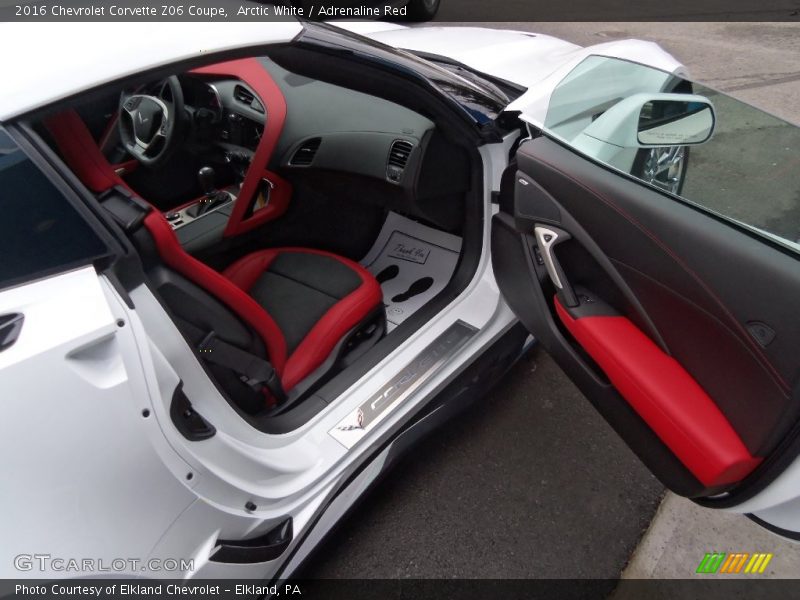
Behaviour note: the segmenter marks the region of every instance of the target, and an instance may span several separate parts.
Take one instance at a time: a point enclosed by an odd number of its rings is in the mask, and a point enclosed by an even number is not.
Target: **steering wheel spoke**
[[[148,148],[137,143],[136,143],[131,146],[126,146],[126,150],[137,160],[144,163],[145,161],[150,160],[146,153]]]
[[[171,102],[172,98],[171,88],[169,83],[166,79],[159,87],[157,97],[166,102]]]
[[[120,97],[120,118],[118,122],[121,140],[125,148],[137,161],[146,166],[152,167],[163,163],[176,144],[180,126],[179,120],[183,113],[183,97],[177,77],[173,76],[164,81],[158,89],[158,96],[134,93],[130,94],[122,93]],[[165,90],[169,91],[170,100],[164,100]]]

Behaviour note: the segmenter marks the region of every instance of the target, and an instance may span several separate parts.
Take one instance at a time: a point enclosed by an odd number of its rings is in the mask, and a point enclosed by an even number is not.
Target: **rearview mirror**
[[[697,96],[692,96],[692,101],[656,99],[645,102],[641,109],[638,120],[637,139],[640,144],[646,146],[666,146],[698,144],[706,142],[710,138],[714,128],[715,117],[711,103],[704,98]]]

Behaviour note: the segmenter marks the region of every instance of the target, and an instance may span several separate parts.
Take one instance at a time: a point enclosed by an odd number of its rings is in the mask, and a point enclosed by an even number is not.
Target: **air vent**
[[[234,98],[239,102],[248,106],[252,104],[255,98],[254,94],[242,86],[237,84],[234,88]]]
[[[413,149],[413,145],[409,142],[402,140],[397,140],[393,142],[390,150],[388,164],[404,169],[408,161],[408,159]]]
[[[387,178],[394,183],[399,183],[401,179],[403,171],[407,165],[410,155],[413,149],[413,144],[404,140],[395,140],[392,144],[389,153],[387,165]]]
[[[321,138],[313,138],[304,142],[295,152],[290,161],[290,164],[294,166],[307,166],[311,165],[320,146],[321,142]]]

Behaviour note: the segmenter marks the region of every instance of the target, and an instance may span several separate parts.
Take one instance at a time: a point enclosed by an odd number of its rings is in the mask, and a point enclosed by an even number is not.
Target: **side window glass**
[[[584,60],[558,84],[552,93],[543,129],[587,156],[752,229],[800,252],[800,129],[749,105],[704,86],[653,68],[619,59],[595,56]]]
[[[694,83],[694,93],[705,96],[714,104],[716,115],[716,127],[711,140],[690,149],[682,196],[719,213],[792,243],[800,251],[800,128],[728,96]]]
[[[105,246],[91,228],[53,184],[31,161],[4,130],[0,127],[0,208],[3,216],[0,222],[0,288],[84,265],[107,253]]]

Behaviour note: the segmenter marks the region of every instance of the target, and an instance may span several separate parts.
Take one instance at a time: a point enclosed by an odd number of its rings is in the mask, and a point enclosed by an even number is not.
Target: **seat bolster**
[[[351,330],[365,320],[368,315],[378,307],[382,305],[383,297],[380,285],[371,274],[358,264],[347,261],[348,266],[354,269],[362,279],[361,285],[330,308],[305,337],[288,359],[281,379],[285,389],[291,389],[325,361],[342,338]]]
[[[245,291],[249,291],[260,276],[268,269],[270,265],[275,259],[281,253],[282,249],[267,249],[249,254],[241,258],[226,268],[222,273],[226,277],[233,282],[236,286]]]
[[[328,257],[341,263],[355,273],[361,281],[360,285],[333,305],[309,331],[288,358],[281,376],[284,389],[290,390],[325,361],[342,338],[352,329],[360,323],[374,310],[382,304],[383,298],[381,288],[373,275],[358,263],[332,253],[321,250],[297,247],[285,247],[258,251],[241,258],[226,269],[223,274],[245,291],[249,290],[263,273],[269,269],[269,265],[281,254],[292,253],[302,253]]]

